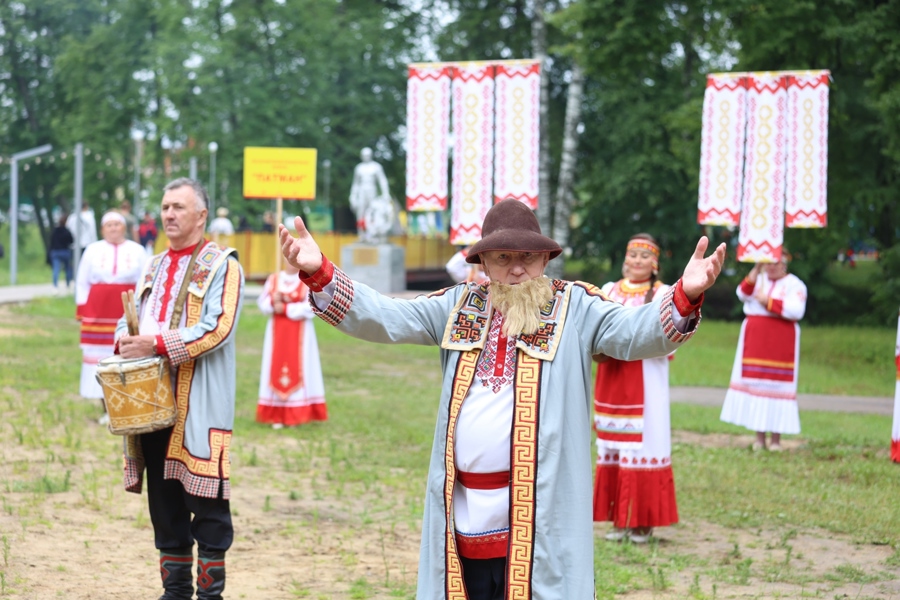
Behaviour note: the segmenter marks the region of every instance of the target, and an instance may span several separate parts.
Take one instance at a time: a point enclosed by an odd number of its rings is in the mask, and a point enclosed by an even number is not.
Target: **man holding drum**
[[[160,571],[165,592],[160,600],[191,600],[194,589],[192,575],[194,540],[198,544],[197,600],[221,599],[225,584],[225,554],[234,539],[230,509],[229,450],[234,418],[235,394],[235,340],[243,289],[243,274],[234,249],[224,248],[204,239],[208,206],[206,190],[195,180],[179,178],[166,185],[161,205],[161,220],[171,248],[151,259],[136,287],[139,335],[128,336],[124,317],[117,326],[118,351],[126,360],[161,355],[170,362],[177,413],[175,425],[155,432],[125,438],[125,490],[140,493],[146,466],[149,508],[157,548],[160,552]]]

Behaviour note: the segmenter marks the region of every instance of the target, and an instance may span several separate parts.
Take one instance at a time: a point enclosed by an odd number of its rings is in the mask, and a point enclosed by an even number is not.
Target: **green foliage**
[[[413,61],[509,59],[531,56],[535,0],[361,1],[286,0],[275,2],[152,0],[34,0],[0,4],[0,144],[7,154],[46,143],[54,144],[54,157],[20,166],[20,198],[50,213],[54,206],[71,207],[74,187],[73,144],[85,143],[84,195],[98,213],[133,195],[135,156],[141,152],[142,208],[155,209],[164,182],[187,174],[190,158],[198,161],[200,180],[211,179],[208,142],[217,141],[215,199],[256,224],[270,203],[242,199],[243,148],[250,145],[312,147],[333,166],[318,173],[319,201],[333,207],[346,207],[353,167],[363,146],[370,146],[385,169],[396,197],[403,190],[406,64]],[[785,243],[796,259],[792,268],[809,286],[808,322],[892,325],[900,279],[896,247],[900,238],[900,69],[900,2],[744,0],[582,0],[544,2],[548,26],[550,97],[548,124],[551,163],[557,163],[571,64],[576,60],[586,73],[571,244],[588,280],[618,270],[627,237],[641,230],[654,234],[664,247],[663,279],[674,282],[701,232],[730,245],[729,268],[734,266],[735,235],[721,228],[700,228],[695,222],[699,167],[701,111],[706,74],[717,71],[828,68],[832,74],[829,120],[828,227],[822,230],[787,230]],[[871,243],[882,253],[882,275],[874,295],[832,280],[830,266],[842,247]],[[725,285],[710,293],[710,314],[722,319],[740,316]],[[9,174],[0,168],[0,209],[8,206]],[[47,240],[50,223],[38,220],[39,239]],[[134,130],[147,134],[140,150],[131,137]]]

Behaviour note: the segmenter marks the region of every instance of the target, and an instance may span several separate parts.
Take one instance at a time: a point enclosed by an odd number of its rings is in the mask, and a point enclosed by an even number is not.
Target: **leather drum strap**
[[[193,269],[202,246],[206,246],[206,240],[201,240],[195,248],[191,256],[184,275],[177,298],[174,305],[169,329],[177,329],[182,315],[190,281],[193,273]]]

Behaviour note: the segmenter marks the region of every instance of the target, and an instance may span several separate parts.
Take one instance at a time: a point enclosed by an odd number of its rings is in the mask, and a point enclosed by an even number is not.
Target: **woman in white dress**
[[[897,341],[895,350],[896,375],[894,417],[893,421],[891,451],[891,459],[895,462],[900,464],[900,317],[898,317],[898,328]]]
[[[678,523],[674,478],[671,463],[671,446],[669,396],[669,356],[635,361],[621,361],[599,355],[594,397],[598,453],[594,493],[594,521],[613,521],[614,528],[605,538],[615,541],[628,538],[637,543],[647,543],[654,528]],[[658,280],[660,247],[649,234],[637,234],[628,241],[622,277],[619,281],[606,283],[601,290],[614,301],[629,306],[639,306],[665,294],[669,287]]]
[[[781,451],[781,434],[800,434],[799,412],[796,397],[799,365],[800,329],[797,323],[804,316],[808,289],[799,278],[788,272],[788,258],[785,252],[778,263],[756,264],[737,289],[737,295],[743,303],[743,310],[746,317],[742,325],[730,383],[720,417],[722,421],[742,426],[756,432],[756,439],[751,447],[755,450],[766,449],[766,433],[771,431],[770,451]]]
[[[146,252],[140,244],[126,239],[126,220],[122,214],[110,210],[101,219],[101,239],[88,245],[80,260],[75,286],[76,315],[81,323],[81,346],[83,353],[80,387],[80,395],[86,398],[99,399],[103,397],[102,389],[95,377],[98,362],[114,354],[114,335],[117,323],[125,311],[121,298],[122,292],[134,289],[147,259]]]
[[[327,420],[324,386],[316,335],[313,320],[315,315],[308,302],[308,288],[301,282],[296,269],[288,265],[284,270],[269,277],[257,302],[261,311],[270,316],[265,335],[256,420],[261,423],[268,423],[277,429],[309,422]]]

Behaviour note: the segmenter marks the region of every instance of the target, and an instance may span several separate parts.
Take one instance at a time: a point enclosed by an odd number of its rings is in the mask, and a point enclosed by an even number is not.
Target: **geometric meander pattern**
[[[445,592],[446,600],[466,600],[467,596],[465,590],[461,564],[456,545],[453,521],[453,491],[456,479],[455,452],[455,434],[457,420],[464,400],[472,384],[481,352],[477,349],[460,353],[450,399],[444,459],[445,467],[444,500],[446,525],[445,530],[445,559],[446,563]]]

